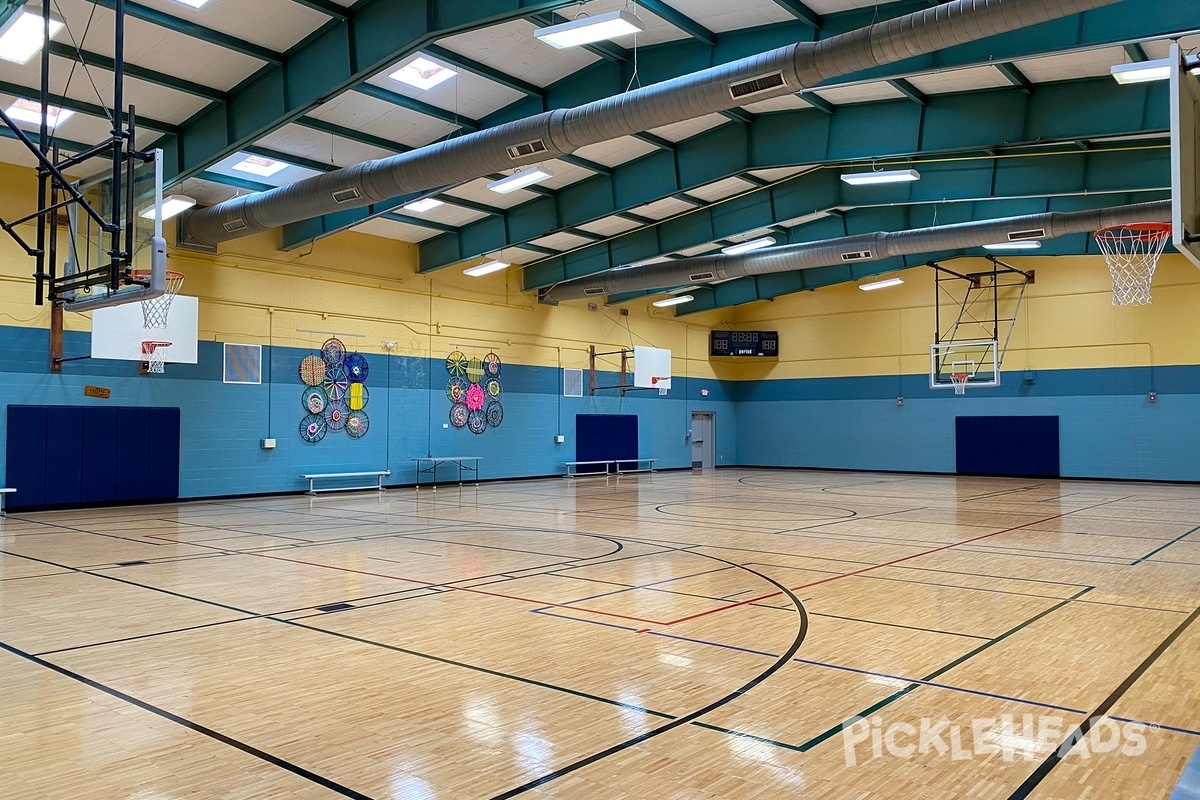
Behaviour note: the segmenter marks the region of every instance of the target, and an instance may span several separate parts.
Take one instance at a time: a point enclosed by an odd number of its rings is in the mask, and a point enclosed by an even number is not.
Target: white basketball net
[[[173,300],[181,288],[184,278],[183,273],[168,271],[166,275],[166,289],[163,295],[140,303],[144,319],[144,328],[149,329],[162,329],[167,327],[169,312]],[[137,270],[132,273],[134,278],[140,280],[149,280],[150,274],[148,270]]]
[[[956,372],[951,374],[951,381],[956,395],[965,395],[966,388],[969,376],[967,372]]]
[[[1164,223],[1137,223],[1121,226],[1114,226],[1096,231],[1095,238],[1107,262],[1113,281],[1113,305],[1141,305],[1151,303],[1151,284],[1154,270],[1171,232],[1171,225]]]
[[[165,342],[144,341],[142,344],[142,353],[146,360],[147,364],[147,372],[153,374],[160,374],[164,373],[167,353],[172,344]]]

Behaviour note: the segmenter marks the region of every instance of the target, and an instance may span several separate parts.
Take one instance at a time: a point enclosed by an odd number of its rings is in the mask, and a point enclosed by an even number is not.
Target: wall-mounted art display
[[[302,440],[309,443],[319,443],[329,431],[345,431],[352,439],[361,439],[368,431],[369,419],[365,411],[370,396],[365,383],[370,370],[366,357],[356,352],[347,353],[344,345],[338,338],[331,338],[322,345],[320,353],[305,356],[299,364],[299,376],[305,387],[301,396],[301,405],[305,415],[300,422],[299,433]]]
[[[490,427],[499,427],[503,420],[503,409],[500,402],[502,387],[500,380],[502,361],[496,353],[490,352],[482,358],[469,357],[460,351],[454,351],[446,357],[446,369],[449,376],[446,393],[451,405],[449,416],[451,425],[457,429],[465,428],[475,434],[482,434]]]

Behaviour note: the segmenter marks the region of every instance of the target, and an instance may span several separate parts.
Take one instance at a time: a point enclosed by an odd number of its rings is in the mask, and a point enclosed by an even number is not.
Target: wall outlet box
[[[443,423],[442,426],[443,429],[447,429],[449,428],[449,424],[447,423]]]
[[[555,444],[563,444],[565,441],[565,435],[555,435]]]
[[[276,438],[265,438],[261,440],[261,448],[264,450],[270,450],[276,448]]]

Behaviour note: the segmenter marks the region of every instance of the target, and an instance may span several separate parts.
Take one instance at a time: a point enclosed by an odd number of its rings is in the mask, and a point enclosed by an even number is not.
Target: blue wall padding
[[[638,415],[578,414],[576,418],[576,461],[586,461],[636,459],[638,455]],[[602,472],[605,468],[583,467],[579,472]],[[627,464],[621,463],[620,468],[635,468],[637,463]]]
[[[1059,416],[959,416],[955,418],[956,450],[956,470],[957,474],[1033,477],[1058,477],[1060,473]]]

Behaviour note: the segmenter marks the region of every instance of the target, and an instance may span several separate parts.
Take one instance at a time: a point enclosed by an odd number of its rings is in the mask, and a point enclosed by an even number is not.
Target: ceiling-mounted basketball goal
[[[623,398],[631,390],[657,389],[660,395],[666,395],[671,387],[671,350],[640,346],[626,349],[598,353],[594,345],[589,347],[589,364],[588,375],[589,395],[594,395],[597,391],[617,389]],[[598,365],[605,357],[619,356],[618,384],[609,386],[596,386]],[[632,386],[629,381],[631,360],[633,365],[632,376]]]

